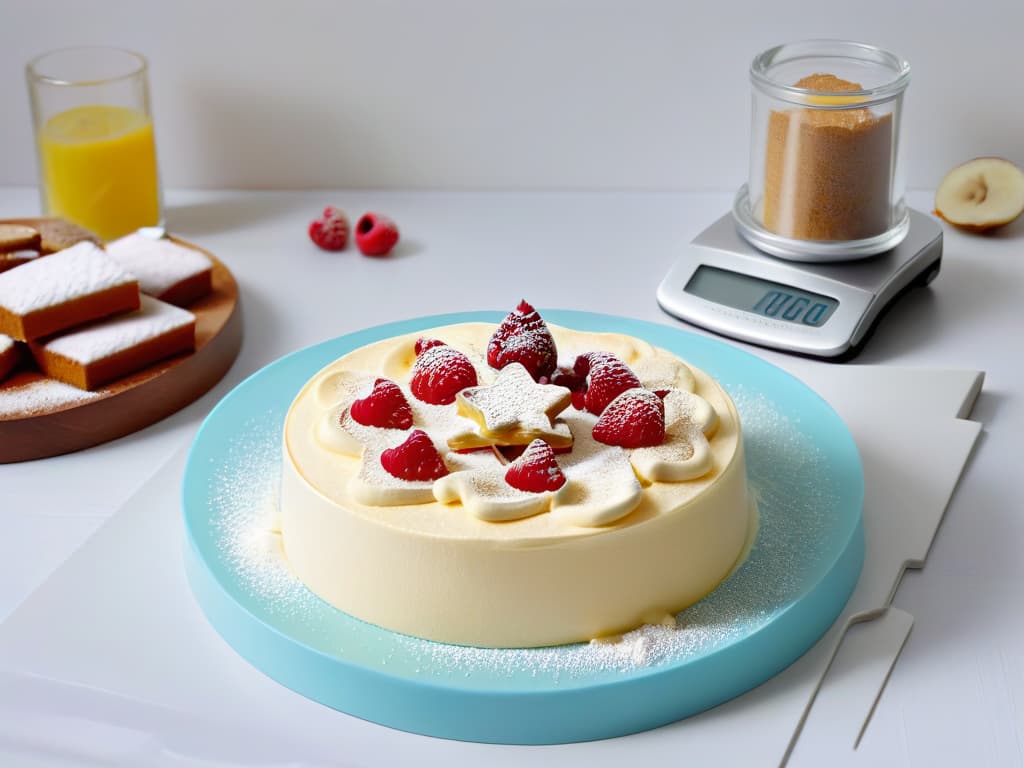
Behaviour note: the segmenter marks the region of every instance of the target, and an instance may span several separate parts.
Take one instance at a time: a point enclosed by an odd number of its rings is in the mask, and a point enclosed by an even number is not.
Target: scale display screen
[[[790,286],[723,269],[702,264],[694,273],[683,290],[700,298],[763,316],[792,323],[815,327],[823,326],[839,305],[839,301],[830,297],[794,288]]]

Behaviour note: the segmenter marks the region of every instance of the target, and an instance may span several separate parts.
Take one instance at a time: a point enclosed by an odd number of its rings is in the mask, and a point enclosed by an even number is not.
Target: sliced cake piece
[[[35,260],[0,274],[0,332],[26,342],[54,334],[84,323],[139,307],[138,281],[95,245],[89,242],[82,242],[55,254]]]
[[[38,256],[41,243],[41,237],[38,230],[28,225],[7,223],[0,223],[0,273],[20,265]]]
[[[38,230],[28,225],[0,223],[0,253],[5,254],[12,252],[25,250],[38,251],[40,247],[41,237]]]
[[[0,381],[3,381],[12,371],[19,361],[20,357],[20,348],[17,342],[7,335],[0,334]]]
[[[133,373],[172,355],[193,351],[195,347],[195,317],[191,312],[143,295],[139,311],[114,317],[29,345],[38,365],[48,376],[84,389],[93,390],[123,376]]]
[[[180,245],[166,238],[153,238],[134,233],[109,243],[106,248],[106,253],[138,280],[142,292],[178,306],[186,306],[211,292],[212,262],[206,255],[197,250]]]
[[[63,250],[83,241],[92,243],[96,245],[102,245],[102,240],[95,234],[89,230],[65,219],[57,217],[31,217],[29,218],[9,219],[2,222],[6,224],[27,226],[36,230],[40,236],[39,251],[44,255]]]
[[[39,251],[25,250],[21,250],[4,253],[0,253],[0,273],[34,260],[40,256]]]

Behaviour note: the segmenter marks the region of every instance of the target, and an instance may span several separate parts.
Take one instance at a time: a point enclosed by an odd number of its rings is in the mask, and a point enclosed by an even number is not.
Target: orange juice
[[[90,229],[104,239],[113,239],[139,228],[160,224],[160,201],[153,124],[147,114],[124,107],[96,105],[76,107],[55,115],[46,122],[39,134],[39,152],[46,214],[66,218]]]

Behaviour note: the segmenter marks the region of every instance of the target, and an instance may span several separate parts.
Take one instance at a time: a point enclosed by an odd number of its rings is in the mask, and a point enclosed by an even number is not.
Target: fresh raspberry
[[[557,352],[554,340],[546,324],[534,308],[523,299],[514,311],[507,315],[489,341],[487,351],[487,361],[490,366],[499,369],[513,362],[520,362],[535,380],[553,374],[557,364]]]
[[[406,440],[400,445],[382,451],[380,457],[381,464],[388,473],[397,478],[410,481],[432,481],[448,474],[449,472],[431,439],[424,431],[416,429],[412,431]]]
[[[377,378],[371,392],[367,397],[353,401],[350,407],[351,417],[357,422],[366,426],[399,429],[409,429],[413,423],[413,414],[410,405],[399,387],[393,382],[385,378]]]
[[[559,366],[551,375],[546,382],[540,383],[548,383],[567,388],[573,393],[586,391],[586,376],[577,375],[573,370]]]
[[[324,209],[321,217],[309,223],[308,233],[311,240],[322,249],[330,251],[338,251],[343,249],[346,245],[349,232],[349,225],[344,213],[335,207],[329,206]]]
[[[420,337],[415,341],[414,349],[416,356],[420,355],[427,349],[432,347],[445,345],[445,342],[436,339],[432,339],[424,337]]]
[[[537,493],[557,490],[565,484],[566,479],[559,466],[551,447],[541,439],[535,439],[526,448],[522,455],[508,466],[505,473],[505,480],[512,487],[522,491]]]
[[[467,357],[461,352],[445,344],[427,347],[417,358],[413,366],[410,382],[410,388],[415,398],[430,404],[443,405],[453,403],[457,393],[467,387],[476,386],[478,382],[475,368]]]
[[[395,223],[389,218],[377,213],[369,212],[360,217],[357,223],[355,233],[356,244],[362,254],[369,256],[383,256],[388,254],[399,240],[399,232]]]
[[[664,441],[665,433],[664,402],[653,392],[639,387],[629,389],[620,394],[608,405],[594,426],[592,434],[594,439],[604,444],[631,448],[659,445]]]
[[[575,362],[574,368],[575,374],[587,376],[587,388],[584,402],[587,410],[597,415],[601,414],[610,402],[627,389],[641,387],[640,381],[628,366],[611,353],[603,352],[594,352],[580,355]]]

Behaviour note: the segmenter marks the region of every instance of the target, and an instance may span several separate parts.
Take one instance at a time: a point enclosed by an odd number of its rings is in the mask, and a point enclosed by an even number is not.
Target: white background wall
[[[999,154],[1024,163],[1024,0],[979,0],[963,3],[881,0],[743,0],[691,3],[666,0],[299,0],[260,3],[242,0],[47,0],[0,0],[0,185],[34,185],[35,169],[23,64],[38,52],[75,44],[109,44],[136,49],[150,57],[159,153],[165,184],[170,187],[497,187],[733,189],[746,177],[749,115],[748,64],[755,52],[779,42],[808,37],[847,37],[887,47],[911,61],[913,78],[906,105],[905,139],[909,186],[931,188],[952,165],[979,154]]]

